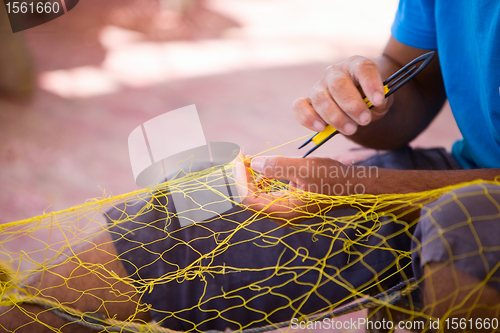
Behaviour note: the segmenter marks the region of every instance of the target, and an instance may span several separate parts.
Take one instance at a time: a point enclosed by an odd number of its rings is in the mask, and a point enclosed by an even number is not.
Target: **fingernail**
[[[326,126],[320,121],[316,120],[315,122],[314,120],[313,127],[316,131],[320,132],[324,130]]]
[[[263,169],[265,163],[266,157],[260,156],[256,157],[254,157],[251,162],[251,168],[255,171],[260,173]]]
[[[365,111],[360,115],[359,119],[359,123],[362,125],[365,125],[369,123],[371,119],[371,113],[369,111]]]
[[[380,105],[385,97],[384,94],[378,91],[373,94],[373,104],[376,105]]]
[[[349,135],[353,134],[355,133],[357,128],[356,125],[355,125],[351,123],[347,123],[344,127],[344,134]]]

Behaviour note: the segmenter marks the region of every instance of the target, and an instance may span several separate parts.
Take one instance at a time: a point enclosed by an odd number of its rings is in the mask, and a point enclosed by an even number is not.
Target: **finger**
[[[260,195],[255,197],[248,197],[243,203],[247,208],[281,225],[287,225],[291,223],[298,223],[301,221],[306,219],[302,217],[303,214],[297,206],[296,204],[292,204],[288,199],[288,195],[285,193],[280,193],[280,195],[273,193],[275,196],[261,192]]]
[[[242,201],[248,198],[254,197],[258,197],[263,191],[262,189],[268,189],[271,181],[266,177],[260,174],[255,174],[251,169],[248,160],[237,161],[233,168],[233,173],[238,193]]]
[[[345,135],[351,135],[355,133],[357,129],[357,124],[342,110],[339,107],[332,97],[327,87],[322,85],[316,85],[311,92],[310,97],[313,107],[316,112],[322,119]]]
[[[251,168],[255,171],[260,173],[267,177],[275,179],[285,179],[298,184],[302,178],[299,171],[303,171],[307,177],[309,159],[306,159],[294,157],[270,156],[256,156],[251,161]]]
[[[246,197],[248,190],[248,185],[246,179],[247,178],[246,174],[246,170],[242,169],[240,164],[243,164],[243,168],[245,165],[245,156],[241,150],[235,159],[231,161],[232,169],[232,175],[235,182],[236,188],[238,192],[239,197],[242,198]]]
[[[267,217],[282,225],[288,223],[288,221],[292,220],[297,216],[301,214],[297,212],[297,203],[293,203],[288,197],[288,191],[283,191],[267,193],[260,190],[255,184],[254,180],[247,167],[241,162],[237,162],[233,169],[233,173],[236,180],[238,193],[241,199],[241,203],[249,209]]]
[[[243,203],[247,208],[256,212],[260,215],[270,219],[281,225],[289,226],[293,224],[299,223],[314,216],[315,214],[320,208],[318,204],[303,196],[302,192],[283,191],[269,193],[259,192],[258,195],[247,197]]]
[[[240,150],[238,154],[231,162],[232,167],[233,175],[236,175],[236,165],[238,162],[242,162],[245,163],[245,157],[244,153]]]
[[[343,72],[336,72],[331,74],[327,82],[329,83],[328,88],[330,94],[337,104],[340,110],[358,125],[366,125],[370,123],[372,118],[371,113],[362,96],[351,77]]]
[[[383,102],[382,106],[372,108],[371,110],[372,116],[372,121],[378,120],[379,119],[383,117],[389,110],[393,103],[394,99],[394,95],[392,95],[384,99],[384,104]]]
[[[248,174],[246,166],[241,162],[236,162],[235,166],[233,168],[233,178],[234,176],[236,182],[236,186],[238,194],[242,202],[248,195],[249,191],[249,187],[252,184]]]
[[[313,107],[309,98],[300,98],[295,100],[292,106],[292,110],[297,121],[304,126],[314,131],[320,132],[325,129],[326,125],[325,121],[317,114]]]
[[[367,98],[375,106],[382,106],[385,102],[385,94],[382,79],[377,65],[372,60],[358,56],[353,60],[346,62],[348,71],[354,82],[359,85]]]
[[[311,201],[310,199],[304,198],[304,193],[296,188],[289,190],[284,190],[267,193],[261,190],[256,186],[252,176],[246,166],[241,162],[237,162],[235,169],[237,181],[239,188],[238,193],[243,196],[242,204],[249,209],[254,211],[261,215],[266,217],[281,225],[287,226],[295,223],[299,223],[304,220],[309,218],[319,209],[317,203]],[[274,171],[278,170],[280,166],[289,166],[293,165],[296,168],[303,165],[303,163],[296,163],[304,160],[299,158],[285,158],[277,156],[272,156],[270,164],[264,163],[263,169],[258,172],[271,172],[271,169],[265,167],[274,164],[275,166]],[[291,185],[298,186],[293,181]],[[256,157],[251,160],[256,160],[260,157]],[[274,157],[276,159],[273,163]]]

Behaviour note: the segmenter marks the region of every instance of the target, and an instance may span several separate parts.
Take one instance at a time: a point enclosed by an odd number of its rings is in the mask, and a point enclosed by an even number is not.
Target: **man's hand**
[[[271,156],[260,156],[252,159],[251,163],[241,160],[237,162],[234,170],[238,186],[239,194],[244,198],[242,203],[249,208],[256,211],[281,224],[296,223],[312,217],[320,211],[326,209],[331,209],[331,202],[323,204],[316,198],[311,198],[309,192],[333,196],[345,196],[355,194],[363,194],[365,190],[365,182],[369,181],[367,171],[351,165],[345,165],[330,158],[307,158]],[[290,181],[287,187],[277,189],[272,186],[275,179]],[[363,176],[360,172],[364,172]]]
[[[384,98],[383,82],[377,64],[369,59],[359,56],[354,56],[339,64],[328,67],[320,81],[313,86],[308,98],[298,98],[293,105],[293,111],[296,118],[302,125],[314,131],[322,131],[328,123],[345,135],[352,135],[357,131],[358,125],[364,126],[384,116],[387,112],[392,103],[392,96],[387,99]],[[363,100],[364,94],[375,107],[371,111]]]
[[[437,54],[425,69],[387,99],[384,98],[383,81],[413,59],[429,51],[427,50],[414,48],[399,42],[391,37],[381,57],[375,62],[360,56],[354,56],[341,63],[328,68],[319,82],[313,86],[308,97],[297,99],[293,105],[293,111],[296,118],[303,126],[315,131],[322,131],[328,123],[355,142],[368,148],[388,150],[398,149],[406,145],[425,129],[442,107],[446,97]],[[369,110],[362,98],[364,94],[375,107]]]
[[[436,170],[396,170],[365,166],[346,165],[329,158],[306,158],[271,156],[254,157],[251,161],[240,156],[233,171],[237,182],[238,191],[243,205],[281,224],[297,223],[316,216],[318,212],[347,207],[340,204],[332,206],[332,197],[365,194],[377,195],[390,193],[395,194],[415,193],[430,190],[479,179],[488,180],[494,180],[500,173],[500,169],[450,170],[446,171]],[[286,187],[276,189],[272,182],[277,179],[290,181]],[[419,216],[414,210],[411,214],[399,217],[404,220],[412,221]],[[313,197],[310,193],[317,193],[331,197],[324,200],[317,196]],[[391,211],[394,207],[387,206]]]

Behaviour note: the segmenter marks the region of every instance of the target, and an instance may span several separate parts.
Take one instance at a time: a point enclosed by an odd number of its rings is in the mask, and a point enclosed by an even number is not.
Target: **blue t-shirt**
[[[500,4],[499,0],[401,0],[391,31],[394,38],[403,43],[417,48],[434,50],[438,49],[441,67],[447,95],[451,108],[463,138],[453,145],[452,152],[455,159],[465,168],[500,168]]]

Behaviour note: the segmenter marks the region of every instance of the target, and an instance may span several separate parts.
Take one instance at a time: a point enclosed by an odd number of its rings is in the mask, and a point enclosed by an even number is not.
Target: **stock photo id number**
[[[72,9],[78,4],[79,0],[38,0],[18,1],[4,0],[5,7],[10,23],[12,30],[14,33],[28,29],[46,23],[63,15]]]

